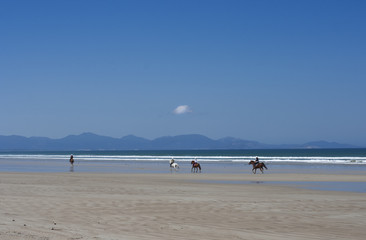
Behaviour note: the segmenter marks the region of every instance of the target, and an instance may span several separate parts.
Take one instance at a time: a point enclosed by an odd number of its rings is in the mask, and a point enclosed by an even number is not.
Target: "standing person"
[[[74,162],[74,159],[72,154],[71,153],[70,159],[71,160],[69,160],[71,165],[73,166]]]

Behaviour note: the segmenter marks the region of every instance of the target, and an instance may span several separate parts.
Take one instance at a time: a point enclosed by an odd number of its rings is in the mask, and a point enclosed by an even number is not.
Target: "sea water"
[[[64,152],[0,152],[0,172],[63,172],[67,171],[90,172],[139,173],[165,173],[170,171],[169,162],[172,157],[180,166],[179,172],[190,172],[191,168],[190,162],[196,158],[201,165],[204,173],[244,173],[251,174],[252,167],[247,163],[257,157],[264,162],[268,168],[267,173],[302,172],[310,172],[319,173],[324,172],[362,174],[366,169],[366,149],[293,149],[283,150],[273,149],[271,150],[199,150],[165,151],[90,151]],[[75,162],[73,168],[70,168],[69,158],[73,153]]]

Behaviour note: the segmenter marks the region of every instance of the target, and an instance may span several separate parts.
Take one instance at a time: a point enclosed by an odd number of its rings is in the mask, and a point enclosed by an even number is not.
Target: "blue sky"
[[[366,66],[366,1],[263,1],[188,1],[116,1],[68,0],[52,1],[4,1],[0,2],[0,135],[42,136],[56,138],[88,132],[115,137],[122,137],[130,134],[151,139],[167,135],[202,134],[214,139],[228,136],[274,144],[283,143],[302,143],[315,140],[325,140],[366,146]]]

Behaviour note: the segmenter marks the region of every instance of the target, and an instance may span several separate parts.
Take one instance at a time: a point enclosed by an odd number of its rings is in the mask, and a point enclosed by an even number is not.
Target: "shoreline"
[[[366,184],[365,175],[335,174],[188,174],[173,173],[169,174],[113,173],[18,173],[0,172],[0,239],[54,239],[58,240],[85,239],[111,240],[116,239],[251,239],[302,239],[363,239],[366,220],[366,210],[365,193],[314,190],[299,188],[293,185],[281,184],[228,184],[224,181],[262,181],[266,182],[277,181],[290,183],[303,181],[312,182],[361,182]]]
[[[366,172],[359,172],[358,174],[344,173],[334,173],[330,172],[321,174],[314,172],[274,173],[263,173],[252,174],[251,172],[239,173],[203,173],[205,172],[198,173],[184,172],[174,171],[162,173],[130,172],[57,172],[4,172],[0,171],[0,176],[13,175],[46,176],[61,176],[65,177],[74,175],[79,177],[86,176],[108,176],[112,177],[125,176],[137,177],[158,176],[162,178],[175,178],[181,180],[215,180],[228,181],[227,185],[232,181],[247,181],[258,180],[272,182],[305,182],[303,181],[318,182],[366,182]]]

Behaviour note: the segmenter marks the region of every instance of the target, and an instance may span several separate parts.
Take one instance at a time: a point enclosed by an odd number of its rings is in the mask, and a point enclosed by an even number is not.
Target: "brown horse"
[[[196,161],[191,161],[192,169],[191,167],[191,172],[196,172],[194,173],[198,172],[199,169],[199,172],[201,172],[201,168],[200,164],[195,162]]]
[[[247,164],[252,164],[253,166],[252,172],[255,174],[256,174],[256,169],[257,171],[258,167],[263,174],[263,168],[267,169],[266,165],[262,162],[260,162],[256,164],[255,161],[251,160],[253,161],[251,161]]]

